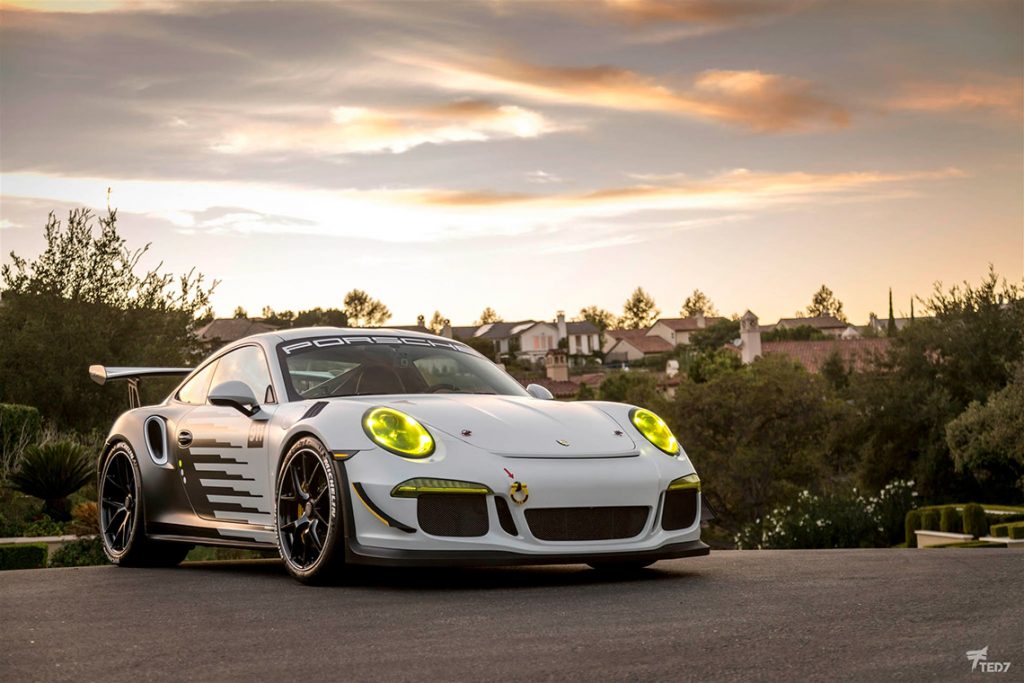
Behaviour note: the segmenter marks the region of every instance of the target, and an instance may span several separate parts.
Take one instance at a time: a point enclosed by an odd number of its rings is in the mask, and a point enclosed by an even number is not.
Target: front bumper
[[[560,564],[589,564],[614,563],[650,562],[659,560],[708,555],[711,548],[699,540],[670,544],[650,550],[605,553],[541,554],[524,554],[507,551],[484,551],[464,550],[456,551],[402,550],[364,546],[356,542],[350,542],[345,562],[353,564],[384,566],[460,566],[464,567]]]
[[[635,456],[610,458],[506,458],[454,440],[439,439],[435,454],[423,461],[408,460],[378,449],[362,451],[343,462],[351,519],[348,538],[348,560],[355,564],[402,565],[512,565],[649,561],[706,554],[709,548],[700,541],[700,500],[692,523],[686,528],[667,530],[662,525],[662,511],[669,482],[695,472],[685,454],[675,459],[645,444]],[[483,484],[494,493],[486,497],[488,525],[485,533],[469,537],[439,536],[424,532],[417,520],[417,499],[391,496],[393,488],[401,482],[418,477],[458,480]],[[544,541],[532,535],[525,511],[537,508],[577,508],[643,506],[649,510],[643,529],[632,537],[596,540]],[[498,499],[505,500],[518,532],[512,535],[500,527]],[[516,504],[508,494],[514,481],[527,484],[530,498],[523,504]],[[362,496],[372,503],[365,505]]]

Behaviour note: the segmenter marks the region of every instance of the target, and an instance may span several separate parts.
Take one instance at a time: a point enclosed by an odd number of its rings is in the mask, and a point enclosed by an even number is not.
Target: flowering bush
[[[895,480],[887,485],[875,496],[864,497],[854,488],[849,493],[817,495],[805,490],[799,494],[793,504],[778,508],[753,524],[745,526],[735,539],[738,548],[777,549],[873,547],[893,545],[903,539],[905,513],[910,509],[917,494],[913,490],[914,481]]]

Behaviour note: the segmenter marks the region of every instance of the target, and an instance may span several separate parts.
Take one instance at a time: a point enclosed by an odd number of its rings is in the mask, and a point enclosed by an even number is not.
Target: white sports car
[[[700,541],[700,482],[693,465],[664,421],[644,408],[608,402],[555,402],[544,388],[534,384],[524,390],[514,378],[465,344],[433,335],[387,330],[309,328],[254,335],[219,350],[197,368],[89,368],[94,381],[128,380],[132,408],[116,420],[99,461],[100,520],[104,549],[113,563],[124,565],[174,565],[196,544],[278,550],[290,574],[304,582],[322,581],[346,565],[450,565],[586,563],[596,568],[640,568],[660,559],[708,554],[708,547]],[[138,380],[159,375],[188,375],[160,405],[139,407]]]

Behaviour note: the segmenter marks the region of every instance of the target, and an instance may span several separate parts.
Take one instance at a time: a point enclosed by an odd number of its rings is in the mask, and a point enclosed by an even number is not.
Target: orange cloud
[[[645,23],[677,22],[723,24],[790,11],[798,3],[790,2],[774,2],[767,0],[604,0],[605,11],[613,17],[632,22]],[[593,1],[589,0],[583,4],[593,11]]]
[[[964,177],[964,172],[954,168],[935,171],[895,173],[875,172],[808,173],[804,172],[770,173],[739,169],[704,179],[693,179],[683,176],[639,176],[649,181],[642,184],[604,189],[574,194],[536,194],[475,191],[423,191],[407,195],[413,202],[431,206],[471,209],[498,207],[528,206],[549,209],[590,207],[613,212],[654,209],[717,209],[762,206],[780,203],[803,203],[823,195],[850,195],[870,188],[874,193],[881,187],[902,188],[913,182]]]
[[[326,115],[315,117],[285,113],[284,120],[252,120],[234,127],[214,142],[212,147],[215,151],[232,154],[274,151],[303,150],[329,154],[361,153],[386,151],[401,153],[419,145],[510,138],[533,138],[555,130],[555,126],[539,113],[517,106],[501,105],[479,100],[464,100],[428,107],[405,109],[380,109],[344,106],[335,107]]]
[[[391,56],[397,62],[426,69],[425,79],[450,89],[492,92],[549,102],[630,111],[652,111],[729,124],[760,132],[804,129],[816,126],[845,126],[850,116],[843,106],[816,92],[813,84],[800,79],[755,71],[710,70],[698,74],[687,87],[677,88],[633,71],[609,66],[579,67],[544,66],[511,59],[476,59],[470,62],[452,58],[400,54]]]
[[[938,83],[922,83],[909,86],[904,94],[891,100],[889,104],[889,109],[902,110],[936,112],[971,110],[990,111],[1019,120],[1024,112],[1024,83],[1015,78],[1000,78],[998,79],[986,79],[982,82],[960,84]]]

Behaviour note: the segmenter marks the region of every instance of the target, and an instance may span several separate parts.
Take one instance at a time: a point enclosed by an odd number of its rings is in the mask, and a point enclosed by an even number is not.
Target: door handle
[[[193,436],[191,432],[186,430],[183,430],[178,433],[177,438],[178,445],[186,449],[193,441]]]

